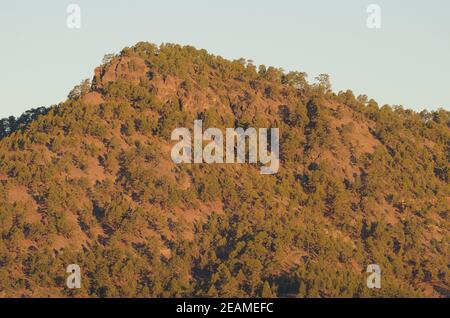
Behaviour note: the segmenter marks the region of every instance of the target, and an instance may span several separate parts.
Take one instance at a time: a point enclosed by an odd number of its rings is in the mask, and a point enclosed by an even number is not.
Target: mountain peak
[[[256,66],[244,59],[230,61],[189,46],[138,44],[115,55],[107,55],[91,81],[85,81],[73,89],[64,103],[19,119],[3,120],[0,144],[0,232],[0,296],[201,297],[259,297],[270,289],[278,296],[326,297],[337,296],[449,296],[446,246],[450,205],[448,142],[450,138],[450,112],[417,113],[398,107],[380,106],[365,96],[355,97],[351,91],[333,93],[328,76],[322,75],[315,84],[308,83],[303,72],[287,73],[276,67]],[[260,175],[259,164],[175,164],[171,159],[171,134],[175,128],[190,128],[197,119],[202,119],[205,128],[278,128],[280,132],[280,169],[276,175]],[[70,264],[79,264],[84,274],[84,289],[70,292],[64,285],[65,268]],[[365,268],[376,263],[382,268],[384,289],[367,289]]]

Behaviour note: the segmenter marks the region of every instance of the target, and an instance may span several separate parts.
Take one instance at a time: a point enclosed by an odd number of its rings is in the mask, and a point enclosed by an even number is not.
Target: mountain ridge
[[[240,297],[297,296],[302,297],[449,296],[448,245],[450,114],[445,110],[418,113],[400,108],[380,107],[366,96],[355,97],[351,91],[332,93],[328,76],[321,76],[317,84],[308,84],[305,73],[255,66],[245,60],[229,61],[194,48],[168,44],[159,47],[149,43],[140,43],[114,56],[108,56],[96,70],[92,82],[85,81],[71,91],[68,100],[25,123],[0,139],[0,202],[4,212],[0,214],[0,296],[152,297],[207,296]],[[259,176],[257,166],[176,165],[170,161],[170,133],[176,127],[191,127],[194,119],[203,119],[206,127],[280,127],[281,165],[279,174],[269,177]],[[87,284],[79,291],[65,289],[65,266],[75,263],[84,268]],[[382,290],[368,290],[365,285],[365,266],[379,263],[385,276]]]

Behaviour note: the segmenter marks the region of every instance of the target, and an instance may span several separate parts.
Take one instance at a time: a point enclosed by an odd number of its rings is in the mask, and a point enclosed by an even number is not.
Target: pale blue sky
[[[446,0],[275,0],[169,0],[159,1],[129,0],[125,1],[103,0],[0,0],[0,118],[19,114],[32,107],[47,106],[63,101],[72,87],[85,78],[91,78],[95,67],[99,65],[104,54],[116,52],[139,41],[168,42],[193,45],[230,59],[243,57],[252,59],[259,64],[273,65],[289,70],[305,71],[313,78],[320,73],[331,74],[334,90],[352,89],[356,95],[364,93],[382,103],[399,104],[418,110],[423,109],[450,108],[450,1]],[[382,30],[371,30],[366,27],[366,9],[369,3],[378,3],[382,9]],[[71,3],[80,4],[82,11],[82,30],[71,30],[66,27],[66,8]]]

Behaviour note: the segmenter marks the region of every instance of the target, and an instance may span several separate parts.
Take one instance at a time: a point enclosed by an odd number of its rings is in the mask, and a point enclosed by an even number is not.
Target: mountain
[[[308,83],[305,73],[284,71],[275,67],[256,66],[244,59],[231,61],[188,46],[140,43],[116,55],[108,55],[91,81],[84,81],[70,92],[68,100],[59,105],[29,113],[20,120],[10,118],[1,122],[0,163],[0,297],[7,297],[397,297],[450,297],[449,245],[450,177],[450,112],[443,110],[419,113],[400,107],[380,106],[365,96],[355,97],[351,91],[333,93],[327,74],[319,76],[316,83]],[[195,119],[203,119],[204,127],[231,128],[280,128],[280,169],[276,175],[260,175],[260,164],[175,164],[171,159],[171,133],[176,127],[192,128]],[[76,263],[81,267],[82,289],[66,288],[66,267]],[[368,289],[366,267],[375,263],[381,267],[381,289]]]

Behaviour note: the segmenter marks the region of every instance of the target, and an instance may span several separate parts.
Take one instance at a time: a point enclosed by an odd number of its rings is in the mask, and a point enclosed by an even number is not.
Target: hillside
[[[450,297],[449,243],[450,179],[450,112],[443,110],[418,113],[399,107],[381,106],[364,96],[355,97],[351,91],[334,93],[326,75],[313,85],[302,72],[286,73],[274,67],[256,66],[245,60],[229,61],[192,47],[140,43],[105,59],[91,81],[85,81],[74,89],[66,102],[17,121],[10,119],[1,122],[0,147],[0,297],[178,297],[182,296],[259,297]],[[178,127],[192,127],[195,119],[203,119],[205,127],[276,127],[280,129],[281,165],[277,175],[260,175],[258,165],[175,165],[171,159],[171,132]],[[82,290],[68,290],[65,285],[67,264],[79,264],[82,269]],[[366,287],[366,266],[377,263],[382,269],[382,289],[372,291]]]

